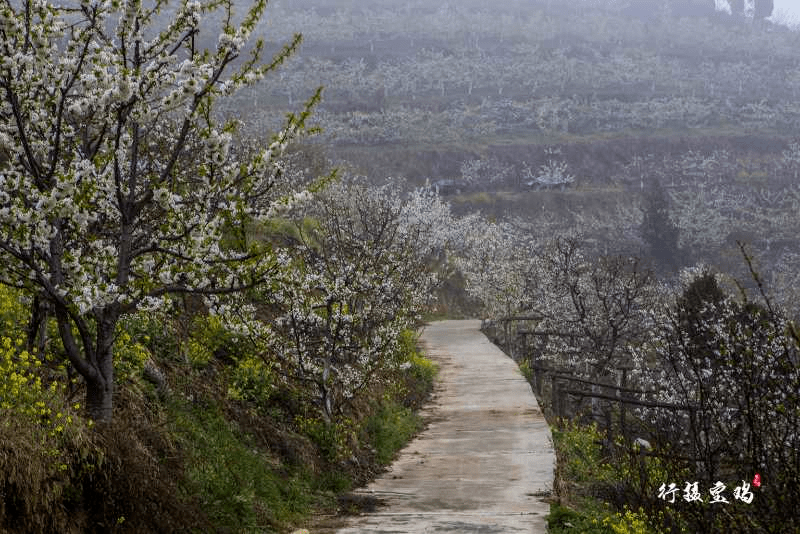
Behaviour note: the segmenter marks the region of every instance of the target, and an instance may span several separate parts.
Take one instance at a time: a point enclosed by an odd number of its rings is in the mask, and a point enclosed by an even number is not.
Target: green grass
[[[254,529],[277,531],[306,517],[311,511],[314,501],[311,489],[311,482],[307,474],[278,469],[266,454],[254,446],[251,439],[223,417],[216,406],[195,407],[186,402],[175,401],[169,408],[174,433],[188,459],[185,486],[187,494],[200,496],[204,509],[214,524],[233,532],[250,532]]]
[[[626,505],[620,511],[597,497],[598,491],[614,485],[615,481],[633,481],[638,474],[631,471],[631,466],[624,464],[615,464],[608,458],[603,457],[599,441],[605,436],[596,425],[585,426],[573,421],[559,421],[558,425],[551,428],[557,460],[556,479],[555,485],[559,488],[557,500],[551,503],[550,513],[547,517],[549,533],[554,534],[581,533],[586,534],[659,534],[663,531],[657,526],[666,524],[681,525],[680,519],[672,513],[666,520],[664,510],[634,510]],[[662,472],[662,467],[658,459],[649,459],[643,468],[658,479],[668,480],[669,476]]]
[[[423,419],[414,411],[421,407],[432,389],[438,369],[435,363],[425,357],[419,352],[415,332],[405,331],[400,338],[399,360],[409,365],[402,373],[402,379],[389,388],[375,405],[375,410],[365,421],[363,427],[364,439],[374,449],[377,463],[385,465],[391,462],[399,450],[405,446],[423,427]]]
[[[525,378],[529,383],[533,383],[534,376],[530,361],[528,360],[524,360],[519,363],[519,367],[520,371]]]
[[[437,310],[433,311],[427,313],[423,315],[422,320],[424,323],[428,323],[437,321],[446,320],[451,318],[446,312]]]
[[[559,468],[561,477],[568,483],[578,486],[582,486],[586,484],[600,484],[612,481],[614,474],[613,469],[602,460],[599,442],[604,436],[596,424],[589,426],[582,426],[574,422],[567,422],[551,429],[555,451],[559,459]]]
[[[547,517],[548,532],[552,534],[571,533],[594,534],[612,534],[615,532],[602,520],[606,515],[602,511],[595,509],[583,512],[574,510],[570,508],[558,505],[552,505],[550,513]]]
[[[185,478],[181,487],[186,497],[198,499],[209,519],[216,527],[232,533],[281,532],[307,522],[315,512],[335,510],[336,496],[351,490],[356,474],[336,467],[353,453],[358,454],[346,437],[360,427],[359,449],[373,449],[375,463],[385,465],[392,461],[397,452],[422,428],[422,419],[414,412],[432,387],[437,367],[417,352],[415,334],[408,332],[402,336],[400,359],[410,364],[396,384],[374,400],[372,413],[361,423],[326,425],[310,417],[299,429],[298,443],[304,439],[309,447],[307,453],[318,455],[326,469],[291,464],[268,452],[256,438],[227,417],[226,401],[214,400],[214,396],[197,392],[192,400],[175,395],[166,405],[169,430],[185,459]]]
[[[654,530],[648,523],[647,519],[642,511],[634,511],[627,509],[622,512],[612,512],[605,506],[596,501],[586,500],[582,508],[578,510],[558,505],[551,506],[551,513],[547,516],[548,532],[552,534],[659,534],[659,530]]]
[[[385,465],[392,461],[395,455],[422,427],[422,419],[410,409],[390,400],[383,402],[377,412],[368,419],[365,425],[365,431],[374,450],[379,463]]]

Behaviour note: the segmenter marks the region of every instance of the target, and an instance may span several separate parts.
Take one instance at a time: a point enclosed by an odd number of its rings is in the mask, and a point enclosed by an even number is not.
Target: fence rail
[[[630,438],[648,433],[628,414],[636,407],[685,412],[694,415],[696,406],[657,401],[646,398],[657,394],[656,390],[645,391],[628,386],[628,373],[631,368],[623,366],[609,370],[617,376],[616,383],[577,376],[562,368],[545,365],[535,355],[531,355],[527,340],[528,336],[549,333],[532,330],[508,329],[513,322],[536,320],[536,316],[518,316],[498,320],[495,331],[488,322],[483,325],[490,339],[516,361],[527,361],[530,372],[529,381],[546,415],[557,418],[572,418],[579,415],[589,417],[609,431],[617,418],[617,426],[612,430]]]

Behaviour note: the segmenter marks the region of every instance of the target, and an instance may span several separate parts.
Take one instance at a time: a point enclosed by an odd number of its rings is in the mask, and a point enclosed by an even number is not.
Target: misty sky
[[[800,24],[800,0],[774,0],[774,14],[781,18],[787,18],[795,24]],[[718,9],[724,9],[727,3],[726,0],[715,0]],[[752,0],[749,2],[746,0],[746,3],[751,3]]]
[[[789,12],[793,18],[800,22],[800,0],[774,0],[776,14],[781,11]]]

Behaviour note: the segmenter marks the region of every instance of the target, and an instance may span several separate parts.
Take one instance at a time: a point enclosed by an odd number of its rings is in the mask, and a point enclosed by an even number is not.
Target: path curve
[[[426,354],[441,366],[433,400],[422,414],[430,421],[429,427],[404,449],[387,473],[356,493],[374,497],[385,503],[374,512],[351,519],[338,534],[375,533],[516,533],[546,533],[545,518],[550,506],[543,500],[552,489],[554,457],[549,429],[530,387],[514,362],[488,340],[479,330],[480,321],[436,321],[425,328],[422,338]]]

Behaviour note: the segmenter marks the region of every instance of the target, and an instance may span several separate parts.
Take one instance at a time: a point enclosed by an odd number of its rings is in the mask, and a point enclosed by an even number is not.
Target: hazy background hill
[[[497,218],[519,218],[535,229],[582,232],[598,252],[634,252],[653,255],[653,245],[642,240],[643,203],[648,191],[659,184],[672,221],[680,230],[678,248],[663,253],[678,256],[680,265],[703,261],[731,269],[738,265],[735,241],[741,238],[755,247],[768,272],[787,271],[796,256],[792,246],[797,227],[799,146],[793,144],[800,130],[800,58],[797,54],[800,33],[758,17],[732,15],[703,0],[659,2],[510,1],[488,6],[481,2],[274,2],[258,30],[275,50],[297,30],[305,36],[300,52],[263,84],[225,104],[226,112],[243,118],[251,135],[279,125],[284,112],[294,108],[320,86],[325,86],[324,98],[313,119],[324,132],[310,141],[325,158],[380,181],[390,177],[407,179],[411,184],[433,183],[462,212],[478,210]],[[786,6],[776,2],[774,19],[787,21]]]

